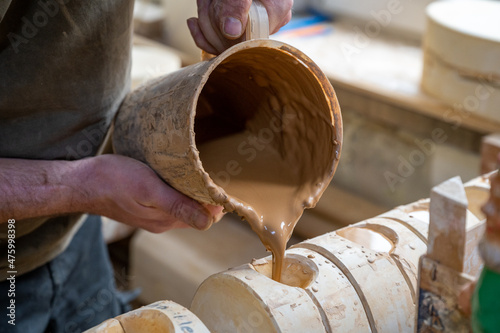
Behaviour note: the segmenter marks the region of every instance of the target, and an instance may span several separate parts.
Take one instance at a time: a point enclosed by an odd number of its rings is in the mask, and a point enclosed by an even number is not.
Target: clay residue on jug
[[[313,207],[333,176],[340,147],[336,140],[330,105],[321,86],[306,66],[292,57],[274,49],[257,48],[245,50],[226,59],[211,75],[200,96],[195,124],[196,142],[203,168],[210,176],[210,181],[223,188],[227,196],[222,204],[229,211],[234,211],[248,221],[263,243],[273,253],[273,279],[280,281],[281,267],[287,243],[297,222],[305,208]]]

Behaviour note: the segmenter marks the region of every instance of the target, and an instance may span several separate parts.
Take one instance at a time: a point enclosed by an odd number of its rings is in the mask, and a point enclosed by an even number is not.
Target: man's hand
[[[112,219],[153,232],[160,232],[170,229],[191,226],[198,229],[205,229],[222,216],[222,207],[202,205],[178,192],[167,185],[146,165],[134,159],[117,155],[104,155],[77,161],[40,161],[16,159],[0,159],[0,223],[12,218],[20,219],[85,212],[106,216]]]
[[[91,198],[87,211],[100,215],[106,216],[112,219],[153,232],[162,232],[170,229],[190,226],[201,230],[209,228],[216,219],[220,218],[222,207],[201,204],[177,191],[164,183],[154,172],[151,168],[136,160],[127,157],[116,155],[103,155],[81,162],[88,164],[87,177],[90,191],[87,195]]]
[[[198,47],[209,53],[217,55],[221,53],[226,49],[240,41],[245,29],[252,0],[197,0],[198,10],[198,18],[190,18],[187,23],[193,38]],[[290,21],[292,15],[291,10],[293,4],[293,0],[261,0],[262,4],[266,7],[269,19],[269,30],[271,34],[277,32],[279,29]]]

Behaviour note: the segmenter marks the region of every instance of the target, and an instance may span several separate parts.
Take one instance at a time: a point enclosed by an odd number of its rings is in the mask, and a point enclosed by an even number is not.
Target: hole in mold
[[[398,240],[397,234],[392,230],[384,226],[375,224],[365,224],[365,225],[349,227],[336,231],[337,235],[338,235],[360,245],[377,252],[391,253],[397,244]]]
[[[306,288],[312,284],[315,281],[318,271],[316,264],[311,260],[301,256],[292,255],[285,256],[281,279],[281,283],[293,287]],[[258,260],[254,260],[251,265],[256,271],[270,279],[272,278],[272,261],[268,259],[262,259]]]

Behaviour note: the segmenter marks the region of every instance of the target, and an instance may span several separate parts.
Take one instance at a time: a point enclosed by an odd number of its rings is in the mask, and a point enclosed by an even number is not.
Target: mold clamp
[[[458,299],[462,288],[475,280],[473,277],[464,273],[464,268],[471,251],[477,251],[467,246],[470,236],[466,224],[466,216],[468,204],[465,190],[460,177],[455,177],[434,187],[431,192],[430,209],[429,239],[427,253],[420,258],[419,273],[419,288],[418,311],[416,327],[416,333],[431,332],[471,332],[468,318],[459,310]]]

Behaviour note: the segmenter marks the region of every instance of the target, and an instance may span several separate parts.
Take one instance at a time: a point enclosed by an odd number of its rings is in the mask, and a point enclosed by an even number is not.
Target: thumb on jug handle
[[[262,38],[269,38],[269,20],[266,8],[259,0],[253,0],[249,12],[247,24],[245,34],[245,40],[257,39]]]
[[[246,41],[249,40],[263,38],[269,38],[269,20],[266,8],[259,0],[253,0],[249,11],[244,40]],[[202,56],[201,54],[202,61],[210,60],[216,56],[202,50]]]

